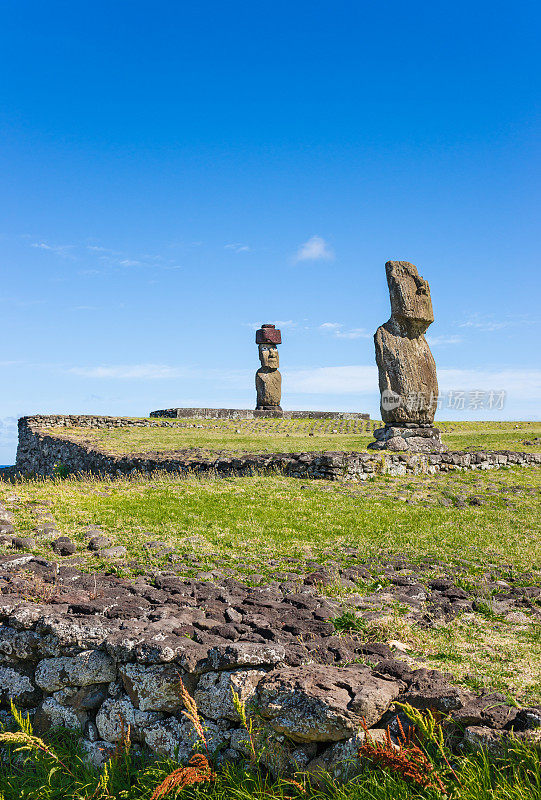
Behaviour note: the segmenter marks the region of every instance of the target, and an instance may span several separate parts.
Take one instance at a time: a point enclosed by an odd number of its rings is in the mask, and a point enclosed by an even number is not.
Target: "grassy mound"
[[[363,451],[373,439],[372,431],[382,423],[376,421],[352,420],[286,420],[265,418],[250,420],[174,420],[172,426],[144,428],[131,427],[96,430],[85,428],[59,428],[47,429],[47,433],[86,444],[114,455],[154,452],[173,452],[187,448],[196,448],[202,452],[231,451],[255,453],[339,450],[344,451]],[[441,422],[437,421],[445,443],[452,450],[509,450],[541,453],[541,422]]]

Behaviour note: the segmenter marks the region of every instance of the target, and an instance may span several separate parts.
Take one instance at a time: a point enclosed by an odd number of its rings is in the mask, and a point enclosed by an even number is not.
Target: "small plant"
[[[336,630],[341,633],[345,633],[357,631],[367,632],[367,621],[361,617],[359,617],[353,612],[349,611],[345,611],[338,617],[333,619],[332,622]]]
[[[250,760],[255,764],[258,760],[254,742],[254,732],[252,719],[247,719],[245,702],[241,700],[238,693],[231,689],[233,702],[236,711],[239,716],[242,725],[247,732],[248,738],[248,742],[250,746]]]
[[[67,766],[47,744],[40,738],[34,735],[33,729],[29,717],[24,717],[11,700],[11,712],[19,730],[0,732],[0,743],[15,746],[15,752],[26,751],[31,751],[40,753],[62,767],[70,776],[74,776],[72,772]]]
[[[501,620],[502,616],[494,612],[490,604],[485,601],[478,598],[474,600],[473,607],[474,611],[483,615],[486,619],[493,620]]]
[[[414,708],[409,703],[403,704],[396,701],[395,706],[404,712],[408,719],[413,723],[416,738],[427,746],[433,745],[447,766],[456,781],[459,782],[456,774],[452,768],[448,760],[445,748],[443,729],[439,721],[431,709],[428,709],[424,714],[419,710]]]
[[[67,478],[69,474],[69,468],[65,464],[59,463],[55,463],[53,470],[53,477],[61,479]]]

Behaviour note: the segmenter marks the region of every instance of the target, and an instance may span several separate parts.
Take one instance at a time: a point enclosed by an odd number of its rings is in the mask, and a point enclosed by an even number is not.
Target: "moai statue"
[[[256,333],[256,343],[259,347],[259,358],[262,366],[257,370],[255,378],[257,397],[256,410],[272,411],[281,412],[281,375],[278,369],[279,365],[279,356],[277,345],[281,344],[281,331],[275,328],[275,324],[264,324]]]
[[[415,452],[442,452],[446,449],[442,444],[439,430],[433,427],[434,416],[437,407],[438,387],[435,362],[424,334],[434,319],[429,284],[418,273],[416,267],[408,262],[390,261],[385,264],[391,304],[391,316],[388,322],[379,327],[374,337],[381,398],[381,415],[386,427],[374,430],[375,441],[368,446],[374,449],[407,450]]]

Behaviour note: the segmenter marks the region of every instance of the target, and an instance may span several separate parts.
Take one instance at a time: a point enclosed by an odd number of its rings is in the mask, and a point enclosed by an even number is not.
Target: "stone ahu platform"
[[[400,426],[392,424],[374,430],[373,434],[376,440],[368,444],[368,449],[377,450],[404,451],[414,453],[444,453],[449,449],[442,443],[440,430],[428,423],[417,424],[409,423]]]
[[[298,770],[330,769],[338,778],[361,765],[356,758],[363,719],[375,740],[381,740],[387,726],[392,734],[397,732],[395,701],[441,711],[447,733],[454,745],[497,746],[513,734],[520,739],[540,745],[541,707],[517,709],[501,694],[477,694],[453,684],[451,676],[398,659],[386,644],[366,643],[355,635],[337,633],[332,621],[341,612],[338,601],[317,594],[318,574],[307,577],[303,583],[254,589],[227,577],[214,584],[180,577],[170,573],[146,574],[131,580],[98,574],[92,575],[27,554],[0,556],[0,665],[2,721],[8,721],[10,700],[31,717],[38,735],[59,724],[75,731],[91,763],[103,765],[129,726],[135,748],[187,761],[196,742],[192,725],[184,715],[180,681],[195,700],[204,723],[211,753],[219,749],[219,761],[238,761],[248,753],[247,735],[232,701],[232,689],[239,694],[253,720],[257,747],[264,746],[262,760],[274,775],[289,775]],[[470,600],[448,580],[431,580],[429,593],[443,608],[464,610]],[[411,603],[416,604],[420,589],[398,572],[393,586]]]
[[[222,475],[252,475],[260,472],[277,471],[290,477],[336,480],[365,480],[381,474],[394,476],[420,473],[433,474],[460,469],[490,469],[512,466],[541,466],[541,454],[508,451],[448,452],[434,454],[391,452],[313,452],[249,454],[229,451],[203,455],[193,448],[167,453],[146,453],[116,456],[86,445],[46,432],[51,428],[66,428],[66,437],[72,427],[104,428],[176,426],[176,421],[164,419],[151,420],[83,415],[41,415],[19,419],[19,441],[16,466],[12,471],[21,474],[52,475],[56,464],[61,464],[70,472],[115,475],[124,475],[139,472],[149,474],[160,470],[180,473],[207,472]]]
[[[357,419],[370,420],[370,415],[365,413],[351,412],[317,411],[274,411],[242,409],[194,408],[173,408],[169,409],[153,411],[149,414],[151,418],[189,418],[212,419],[245,419],[268,418],[295,419]]]

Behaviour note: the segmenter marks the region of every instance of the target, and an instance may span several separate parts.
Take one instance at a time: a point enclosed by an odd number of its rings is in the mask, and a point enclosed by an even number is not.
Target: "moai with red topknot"
[[[260,368],[256,371],[255,381],[257,396],[256,410],[273,411],[281,412],[281,387],[282,379],[279,370],[279,356],[277,345],[281,344],[281,331],[275,328],[275,324],[263,324],[256,334],[256,343],[259,349]]]

